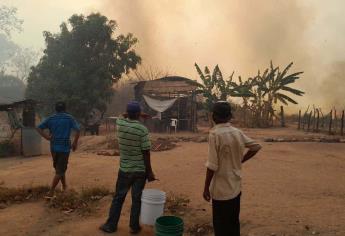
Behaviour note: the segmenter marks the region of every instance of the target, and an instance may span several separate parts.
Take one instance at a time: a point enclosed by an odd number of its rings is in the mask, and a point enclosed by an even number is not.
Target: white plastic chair
[[[178,120],[176,119],[171,119],[170,127],[174,127],[175,131],[175,134],[177,132],[177,128]]]

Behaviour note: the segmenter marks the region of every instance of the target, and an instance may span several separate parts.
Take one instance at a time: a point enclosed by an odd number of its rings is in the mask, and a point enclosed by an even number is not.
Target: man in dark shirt
[[[42,137],[50,141],[52,158],[53,158],[53,165],[56,172],[52,182],[51,189],[47,197],[53,197],[56,186],[61,180],[64,192],[67,188],[66,181],[66,177],[65,173],[67,169],[68,161],[71,148],[74,152],[76,150],[80,133],[80,129],[79,125],[76,121],[70,114],[66,113],[66,105],[62,102],[58,102],[55,106],[56,113],[45,120],[38,126],[37,130]],[[73,143],[71,144],[70,136],[72,130],[76,131]],[[49,131],[49,135],[43,131],[46,129],[50,130]]]

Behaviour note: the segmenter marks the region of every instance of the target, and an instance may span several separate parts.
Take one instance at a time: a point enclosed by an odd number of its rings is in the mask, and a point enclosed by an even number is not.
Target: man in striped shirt
[[[112,233],[116,231],[121,212],[122,206],[129,190],[131,187],[132,203],[130,221],[130,232],[133,234],[139,233],[141,229],[139,224],[139,220],[141,205],[141,196],[147,179],[150,182],[155,180],[150,161],[150,149],[151,145],[147,128],[138,121],[141,115],[141,110],[138,102],[130,102],[127,106],[127,111],[126,118],[119,118],[116,123],[117,125],[117,131],[120,153],[120,165],[116,187],[108,218],[105,224],[100,227],[101,230],[107,233]]]

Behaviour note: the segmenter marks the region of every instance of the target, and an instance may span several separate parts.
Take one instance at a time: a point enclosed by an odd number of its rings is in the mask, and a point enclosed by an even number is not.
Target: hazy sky
[[[24,31],[19,34],[14,34],[13,39],[19,44],[27,47],[44,48],[44,42],[42,33],[45,29],[51,32],[57,32],[62,21],[66,21],[73,13],[81,13],[86,14],[94,11],[98,11],[117,21],[122,33],[133,32],[139,39],[138,51],[146,64],[153,65],[176,74],[187,76],[196,79],[197,75],[193,66],[194,62],[198,62],[202,66],[219,64],[225,75],[229,75],[234,70],[245,77],[255,74],[258,69],[267,67],[271,58],[277,64],[284,66],[291,61],[295,62],[294,70],[301,70],[306,71],[303,79],[298,85],[308,93],[302,101],[302,105],[313,103],[329,105],[335,103],[344,106],[345,102],[345,93],[320,95],[326,86],[326,91],[332,91],[334,85],[340,91],[345,91],[345,83],[339,68],[339,62],[345,61],[345,19],[343,11],[345,7],[345,1],[341,0],[181,0],[27,0],[0,0],[0,4],[4,4],[18,8],[18,16],[24,20]],[[333,80],[334,74],[341,75]],[[331,65],[338,63],[336,67]]]

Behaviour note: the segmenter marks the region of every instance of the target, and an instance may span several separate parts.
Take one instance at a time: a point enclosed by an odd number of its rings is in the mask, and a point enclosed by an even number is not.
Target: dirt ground
[[[292,129],[256,129],[244,130],[248,135],[258,140],[263,145],[263,149],[257,157],[242,166],[244,171],[241,217],[242,236],[304,235],[345,235],[345,144],[339,143],[267,143],[262,140],[272,137],[311,136]],[[177,195],[184,194],[190,201],[189,208],[184,217],[189,224],[211,224],[211,204],[202,200],[202,194],[205,169],[204,164],[207,157],[207,142],[178,142],[176,148],[162,152],[153,152],[152,157],[152,163],[155,172],[160,181],[148,184],[146,188],[157,188]],[[61,211],[49,208],[44,201],[14,204],[0,210],[0,235],[99,235],[103,235],[98,229],[99,225],[103,223],[106,218],[111,200],[109,196],[100,200],[97,208],[91,216],[82,217],[77,214],[66,215]],[[71,188],[78,189],[94,186],[104,186],[113,190],[119,163],[119,157],[113,156],[103,156],[88,152],[82,151],[72,154],[68,172],[68,180]],[[13,187],[43,185],[48,185],[53,175],[51,159],[48,155],[31,158],[12,158],[0,159],[0,183],[6,187]],[[129,235],[128,224],[130,201],[128,196],[125,205],[117,234],[123,236]],[[143,232],[139,235],[153,235],[153,229],[145,226]]]

